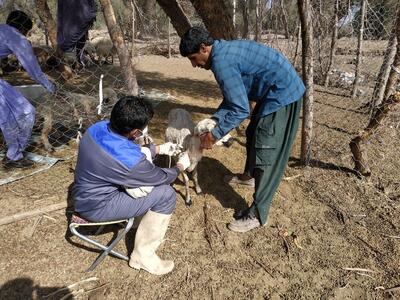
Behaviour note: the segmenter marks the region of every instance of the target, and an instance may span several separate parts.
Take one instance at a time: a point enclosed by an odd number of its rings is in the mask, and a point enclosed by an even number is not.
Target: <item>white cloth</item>
[[[184,152],[179,155],[179,156],[177,164],[181,164],[183,167],[185,171],[191,164],[189,156],[187,151]]]
[[[126,192],[133,198],[135,199],[147,196],[153,189],[155,187],[151,186],[142,186],[144,187],[132,188],[125,187]],[[152,158],[150,149],[147,147],[141,147],[141,152],[145,154],[147,160],[152,163]]]
[[[204,133],[212,131],[214,128],[214,127],[218,125],[217,121],[213,119],[209,119],[209,118],[201,121],[196,125],[194,129],[194,133],[197,135],[200,135]]]
[[[179,155],[178,154],[182,152],[181,151],[182,146],[179,146],[181,145],[170,142],[169,142],[159,145],[159,154],[171,156]]]

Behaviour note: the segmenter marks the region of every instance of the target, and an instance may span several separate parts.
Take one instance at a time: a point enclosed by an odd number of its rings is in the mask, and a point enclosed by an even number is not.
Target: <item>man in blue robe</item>
[[[24,158],[23,153],[31,134],[35,119],[35,109],[24,96],[7,82],[0,79],[0,128],[5,140],[7,147],[7,152],[2,162],[3,167],[7,169],[31,167],[34,163]],[[5,24],[0,24],[0,58],[4,58],[11,54],[15,55],[20,63],[32,79],[39,83],[49,91],[53,93],[55,91],[55,87],[41,70],[31,45],[25,37],[32,27],[32,21],[24,12],[16,10],[10,13]]]

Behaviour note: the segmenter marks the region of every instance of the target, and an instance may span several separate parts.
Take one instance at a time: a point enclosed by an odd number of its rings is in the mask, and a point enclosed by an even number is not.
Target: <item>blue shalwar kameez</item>
[[[0,128],[2,132],[8,148],[6,155],[8,159],[15,161],[19,160],[23,158],[23,152],[31,135],[32,130],[35,118],[35,109],[23,95],[4,80],[0,79]],[[33,52],[32,47],[26,37],[13,27],[6,24],[0,24],[0,58],[3,58],[13,53],[32,79],[44,86],[50,92],[54,92],[55,87],[41,70],[36,57]]]

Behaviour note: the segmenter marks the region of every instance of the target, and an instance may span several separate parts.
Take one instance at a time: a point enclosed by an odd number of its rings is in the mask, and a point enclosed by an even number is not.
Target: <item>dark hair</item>
[[[206,46],[211,46],[214,42],[214,40],[208,31],[203,28],[199,27],[190,27],[183,36],[181,40],[179,49],[182,56],[185,57],[192,54],[197,53],[200,49],[200,45],[203,44]]]
[[[138,129],[142,130],[146,127],[153,116],[154,112],[151,104],[143,99],[139,97],[133,96],[124,96],[118,100],[118,101],[114,106],[111,113],[110,121],[110,125],[113,130],[122,135],[124,135],[128,133],[134,129]]]
[[[33,24],[31,19],[29,18],[27,14],[22,11],[19,10],[15,10],[11,12],[10,13],[7,18],[6,23],[7,24],[15,28],[22,33],[25,33],[32,29]]]

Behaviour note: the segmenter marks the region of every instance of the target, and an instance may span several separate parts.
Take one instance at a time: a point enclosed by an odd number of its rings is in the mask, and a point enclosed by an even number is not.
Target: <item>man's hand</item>
[[[179,157],[177,164],[177,166],[180,170],[181,172],[185,170],[189,167],[191,163],[190,162],[189,156],[187,152],[184,152],[180,154]]]
[[[173,142],[168,142],[158,146],[159,148],[158,154],[161,154],[170,156],[174,156],[180,153],[181,153],[180,145],[172,143]]]
[[[200,139],[201,143],[200,147],[203,149],[211,149],[216,141],[216,140],[212,134],[211,132],[207,132],[200,135]]]
[[[217,121],[213,119],[204,119],[197,124],[194,129],[194,133],[197,135],[201,135],[206,132],[210,132],[214,127],[218,125]]]

